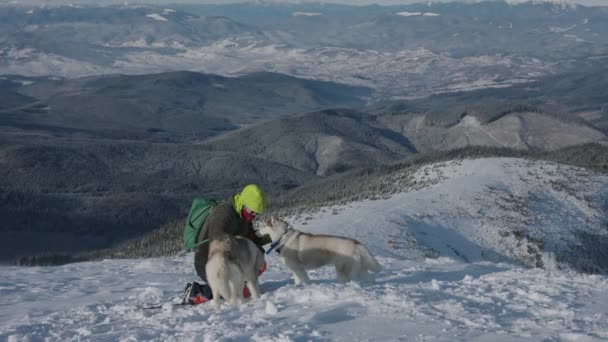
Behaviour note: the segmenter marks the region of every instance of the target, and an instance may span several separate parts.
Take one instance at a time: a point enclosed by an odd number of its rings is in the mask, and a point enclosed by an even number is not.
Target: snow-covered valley
[[[149,45],[143,41],[121,42],[121,46],[106,46],[113,49],[126,49],[139,48],[115,59],[112,65],[106,66],[56,55],[30,51],[12,49],[7,51],[16,57],[9,59],[7,64],[0,63],[0,74],[17,74],[30,76],[51,75],[66,77],[76,77],[114,73],[139,74],[184,70],[215,74],[233,77],[261,71],[281,73],[300,78],[319,80],[373,88],[377,98],[394,100],[427,96],[433,93],[464,91],[486,88],[499,88],[532,81],[539,76],[554,73],[554,67],[546,61],[514,55],[508,56],[492,55],[458,58],[432,52],[424,48],[389,52],[331,47],[325,47],[308,49],[287,47],[282,44],[267,44],[245,38],[225,39],[206,46],[186,48],[175,42],[161,43],[157,46]],[[158,49],[176,49],[177,53],[169,54]]]
[[[143,74],[185,70],[229,76],[237,76],[264,71],[286,74],[296,77],[369,87],[374,90],[372,100],[376,101],[418,98],[436,94],[491,88],[506,88],[514,85],[533,82],[547,76],[573,71],[606,58],[606,9],[566,5],[551,1],[481,2],[458,4],[435,3],[367,8],[363,6],[322,6],[294,2],[290,4],[258,3],[235,7],[229,5],[209,6],[149,6],[122,4],[118,6],[32,6],[20,1],[0,7],[0,24],[6,24],[0,32],[0,74],[17,74],[27,76],[57,76],[70,78],[110,74]],[[534,13],[535,20],[527,20],[529,13]]]
[[[297,229],[353,237],[366,244],[384,267],[373,284],[335,284],[335,271],[327,267],[310,273],[313,284],[294,286],[290,273],[275,254],[266,258],[270,266],[261,278],[264,295],[239,307],[224,306],[218,311],[205,304],[194,307],[175,307],[185,283],[196,279],[190,255],[153,259],[95,261],[51,267],[1,267],[0,272],[0,340],[18,341],[59,340],[131,341],[138,340],[212,341],[221,340],[293,341],[324,340],[353,341],[381,340],[430,341],[596,341],[608,339],[608,276],[578,272],[582,269],[606,273],[605,240],[607,235],[605,206],[608,201],[608,177],[582,169],[545,162],[505,158],[488,158],[427,165],[418,170],[406,191],[388,198],[323,208],[316,212],[287,218]],[[158,309],[140,310],[150,305],[163,305]]]

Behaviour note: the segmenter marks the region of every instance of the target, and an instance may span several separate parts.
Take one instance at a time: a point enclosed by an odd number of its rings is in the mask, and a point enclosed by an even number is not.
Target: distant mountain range
[[[375,105],[370,111],[377,115],[378,120],[390,128],[408,137],[420,152],[449,149],[472,145],[477,145],[520,148],[534,150],[549,150],[589,142],[605,141],[608,130],[608,105],[607,80],[608,70],[604,64],[597,67],[570,73],[542,78],[537,81],[502,89],[486,89],[468,92],[435,95],[424,99],[392,102]]]
[[[230,151],[252,155],[300,170],[323,176],[360,167],[379,165],[415,154],[416,150],[407,138],[383,127],[377,127],[366,119],[369,114],[350,110],[327,110],[319,112],[309,113],[259,124],[253,127],[224,135],[203,144],[204,148],[213,151]]]
[[[442,3],[389,6],[352,6],[321,4],[270,4],[143,6],[92,7],[88,6],[41,7],[0,7],[0,74],[12,74],[72,77],[118,73],[141,74],[180,70],[189,70],[228,76],[263,71],[277,72],[298,77],[371,87],[375,99],[396,99],[418,97],[440,92],[506,86],[536,79],[540,76],[577,68],[608,56],[608,7],[597,8],[560,6],[550,3],[530,3],[514,5],[504,2],[483,2],[474,4]]]
[[[232,78],[189,72],[170,72],[171,73],[134,76],[119,75],[73,79],[30,79],[6,77],[0,81],[5,90],[1,95],[5,101],[0,108],[0,124],[16,127],[40,129],[58,134],[62,132],[77,133],[87,136],[112,138],[143,139],[158,141],[196,141],[258,121],[326,108],[346,106],[363,106],[370,92],[367,88],[341,85],[328,82],[298,79],[284,75],[265,73],[258,73],[236,78]]]
[[[247,1],[241,0],[174,0],[170,1],[162,0],[146,0],[145,4],[154,4],[161,5],[169,3],[174,4],[228,4],[233,3],[240,4],[245,3],[268,4],[277,4],[292,5],[296,3],[300,5],[305,4],[333,4],[356,5],[397,5],[423,3],[425,1],[417,0],[332,0],[328,1],[310,0],[301,0],[297,1],[287,0],[251,0]],[[506,2],[510,4],[535,3],[548,3],[557,6],[571,6],[575,5],[594,6],[606,6],[605,0],[436,0],[431,3],[457,2],[460,3],[478,3],[486,1],[489,2]],[[44,4],[47,6],[53,6],[83,4],[85,5],[89,3],[84,1],[60,0],[45,0]],[[0,4],[6,3],[12,5],[18,4],[23,5],[39,5],[41,1],[37,0],[2,0]],[[125,2],[118,0],[102,0],[95,3],[98,4],[122,4]]]
[[[0,214],[4,219],[0,227],[3,241],[10,241],[0,259],[42,251],[100,248],[140,235],[184,215],[193,196],[201,195],[223,198],[237,191],[244,183],[257,182],[272,194],[299,187],[324,177],[360,168],[375,167],[421,154],[469,146],[491,146],[542,151],[591,142],[606,143],[608,98],[604,95],[607,81],[605,67],[597,67],[580,73],[550,77],[516,87],[437,95],[424,99],[380,103],[369,106],[363,105],[366,89],[266,73],[233,78],[187,72],[174,72],[150,75],[90,77],[69,80],[10,76],[0,82],[3,107],[0,111]],[[61,238],[51,247],[44,244],[52,237]],[[322,109],[347,104],[352,108]],[[17,242],[30,241],[27,248]]]
[[[250,182],[257,182],[273,195],[297,192],[308,185],[414,158],[422,158],[461,148],[503,148],[513,153],[545,153],[589,143],[607,144],[608,124],[608,13],[607,9],[536,4],[510,5],[499,1],[471,5],[459,3],[384,7],[307,4],[277,4],[83,7],[0,6],[0,89],[0,232],[0,261],[36,252],[108,247],[184,217],[193,196],[224,198]],[[604,164],[578,151],[564,159],[584,158],[583,166]],[[601,145],[593,145],[593,157],[603,152]]]

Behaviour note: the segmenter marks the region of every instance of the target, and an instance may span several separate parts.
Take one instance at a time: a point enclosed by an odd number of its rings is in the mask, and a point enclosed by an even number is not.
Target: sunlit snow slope
[[[191,256],[135,260],[108,260],[53,267],[0,267],[0,341],[77,340],[114,341],[148,340],[203,341],[230,340],[334,341],[381,340],[428,341],[597,341],[608,339],[608,277],[577,272],[575,268],[606,270],[602,240],[606,234],[607,177],[580,169],[515,159],[482,159],[431,165],[420,169],[416,176],[423,185],[430,179],[434,185],[398,194],[386,200],[356,202],[345,206],[325,208],[308,216],[287,218],[300,230],[353,236],[368,245],[384,267],[374,284],[334,284],[335,273],[328,267],[311,273],[312,284],[295,286],[287,269],[275,255],[268,257],[269,267],[262,277],[263,298],[238,307],[224,306],[218,312],[208,305],[192,307],[173,307],[186,281],[196,280]],[[160,309],[140,310],[143,306],[165,304]]]

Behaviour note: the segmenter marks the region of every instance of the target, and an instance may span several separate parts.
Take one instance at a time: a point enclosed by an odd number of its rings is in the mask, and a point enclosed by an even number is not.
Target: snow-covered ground
[[[384,267],[373,284],[335,284],[335,272],[330,267],[310,272],[312,284],[295,286],[287,269],[275,255],[268,256],[269,269],[261,277],[264,295],[239,307],[223,306],[218,312],[209,305],[177,308],[169,303],[178,301],[185,283],[196,279],[191,256],[132,260],[108,260],[53,267],[0,267],[0,340],[18,341],[59,340],[133,341],[138,340],[186,341],[247,340],[264,341],[364,341],[368,340],[441,341],[596,341],[608,339],[608,276],[577,273],[568,267],[577,258],[594,258],[566,250],[577,241],[575,231],[591,234],[599,239],[607,234],[602,227],[605,213],[599,210],[608,197],[608,177],[579,169],[542,162],[531,162],[517,159],[495,158],[437,164],[421,168],[415,176],[418,187],[387,199],[352,203],[348,205],[324,208],[314,214],[288,218],[296,228],[306,231],[331,233],[357,238],[368,246]],[[538,255],[544,268],[525,268],[529,255]],[[536,239],[545,241],[540,250],[528,248]],[[140,308],[163,303],[160,309],[144,310]],[[521,230],[516,236],[504,233],[517,227]]]
[[[86,340],[127,341],[150,340],[170,341],[263,340],[319,340],[350,341],[365,340],[446,341],[465,340],[488,341],[590,341],[608,338],[608,279],[602,276],[519,268],[511,265],[482,262],[466,263],[447,258],[418,261],[389,257],[378,257],[384,268],[373,285],[335,284],[333,271],[328,268],[311,273],[312,285],[294,286],[285,267],[274,255],[268,258],[269,270],[261,277],[265,293],[260,301],[251,301],[240,307],[224,306],[217,312],[209,304],[192,307],[177,307],[167,304],[160,309],[140,310],[145,306],[179,301],[179,295],[185,283],[195,278],[192,268],[192,256],[180,258],[89,262],[57,267],[3,268],[0,289],[0,340],[19,341],[37,341],[47,339],[53,341]]]

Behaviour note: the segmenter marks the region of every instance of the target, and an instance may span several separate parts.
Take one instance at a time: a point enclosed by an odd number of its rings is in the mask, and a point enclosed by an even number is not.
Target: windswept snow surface
[[[335,284],[335,270],[326,267],[310,273],[312,284],[294,286],[290,273],[275,254],[266,258],[270,266],[261,278],[264,295],[239,307],[224,306],[218,311],[206,304],[193,307],[175,307],[185,283],[196,279],[191,256],[134,260],[108,260],[53,267],[0,267],[0,341],[77,340],[114,341],[154,340],[163,341],[276,341],[387,341],[598,341],[608,339],[608,276],[577,273],[567,268],[558,269],[556,259],[576,228],[598,234],[600,217],[594,205],[606,199],[608,179],[579,169],[542,162],[497,158],[444,163],[421,168],[414,177],[420,184],[428,184],[384,200],[366,201],[325,208],[309,216],[288,218],[299,230],[337,234],[356,238],[368,245],[384,268],[372,284]],[[516,208],[501,207],[503,192],[511,194],[513,204],[524,193],[539,191],[539,200],[527,210],[536,214],[544,212],[541,222],[529,221],[527,229],[546,240],[545,250],[541,251],[545,269],[522,267],[525,261],[510,242],[511,236],[491,233],[508,229],[527,217]],[[567,180],[580,190],[571,196],[563,186],[555,189],[555,183]],[[145,310],[139,308],[164,303],[160,309]]]
[[[409,12],[405,11],[407,12],[400,12],[396,13],[397,15],[402,16],[408,17],[411,16],[434,16],[440,16],[440,14],[431,12],[424,12],[426,13],[418,12]]]
[[[148,17],[158,21],[167,21],[169,20],[159,14],[147,14],[146,17]]]
[[[318,16],[322,15],[322,13],[316,12],[294,12],[293,11],[292,16]]]
[[[402,12],[398,12],[397,15],[402,16],[418,16],[422,14],[421,12],[409,12],[406,11]]]

